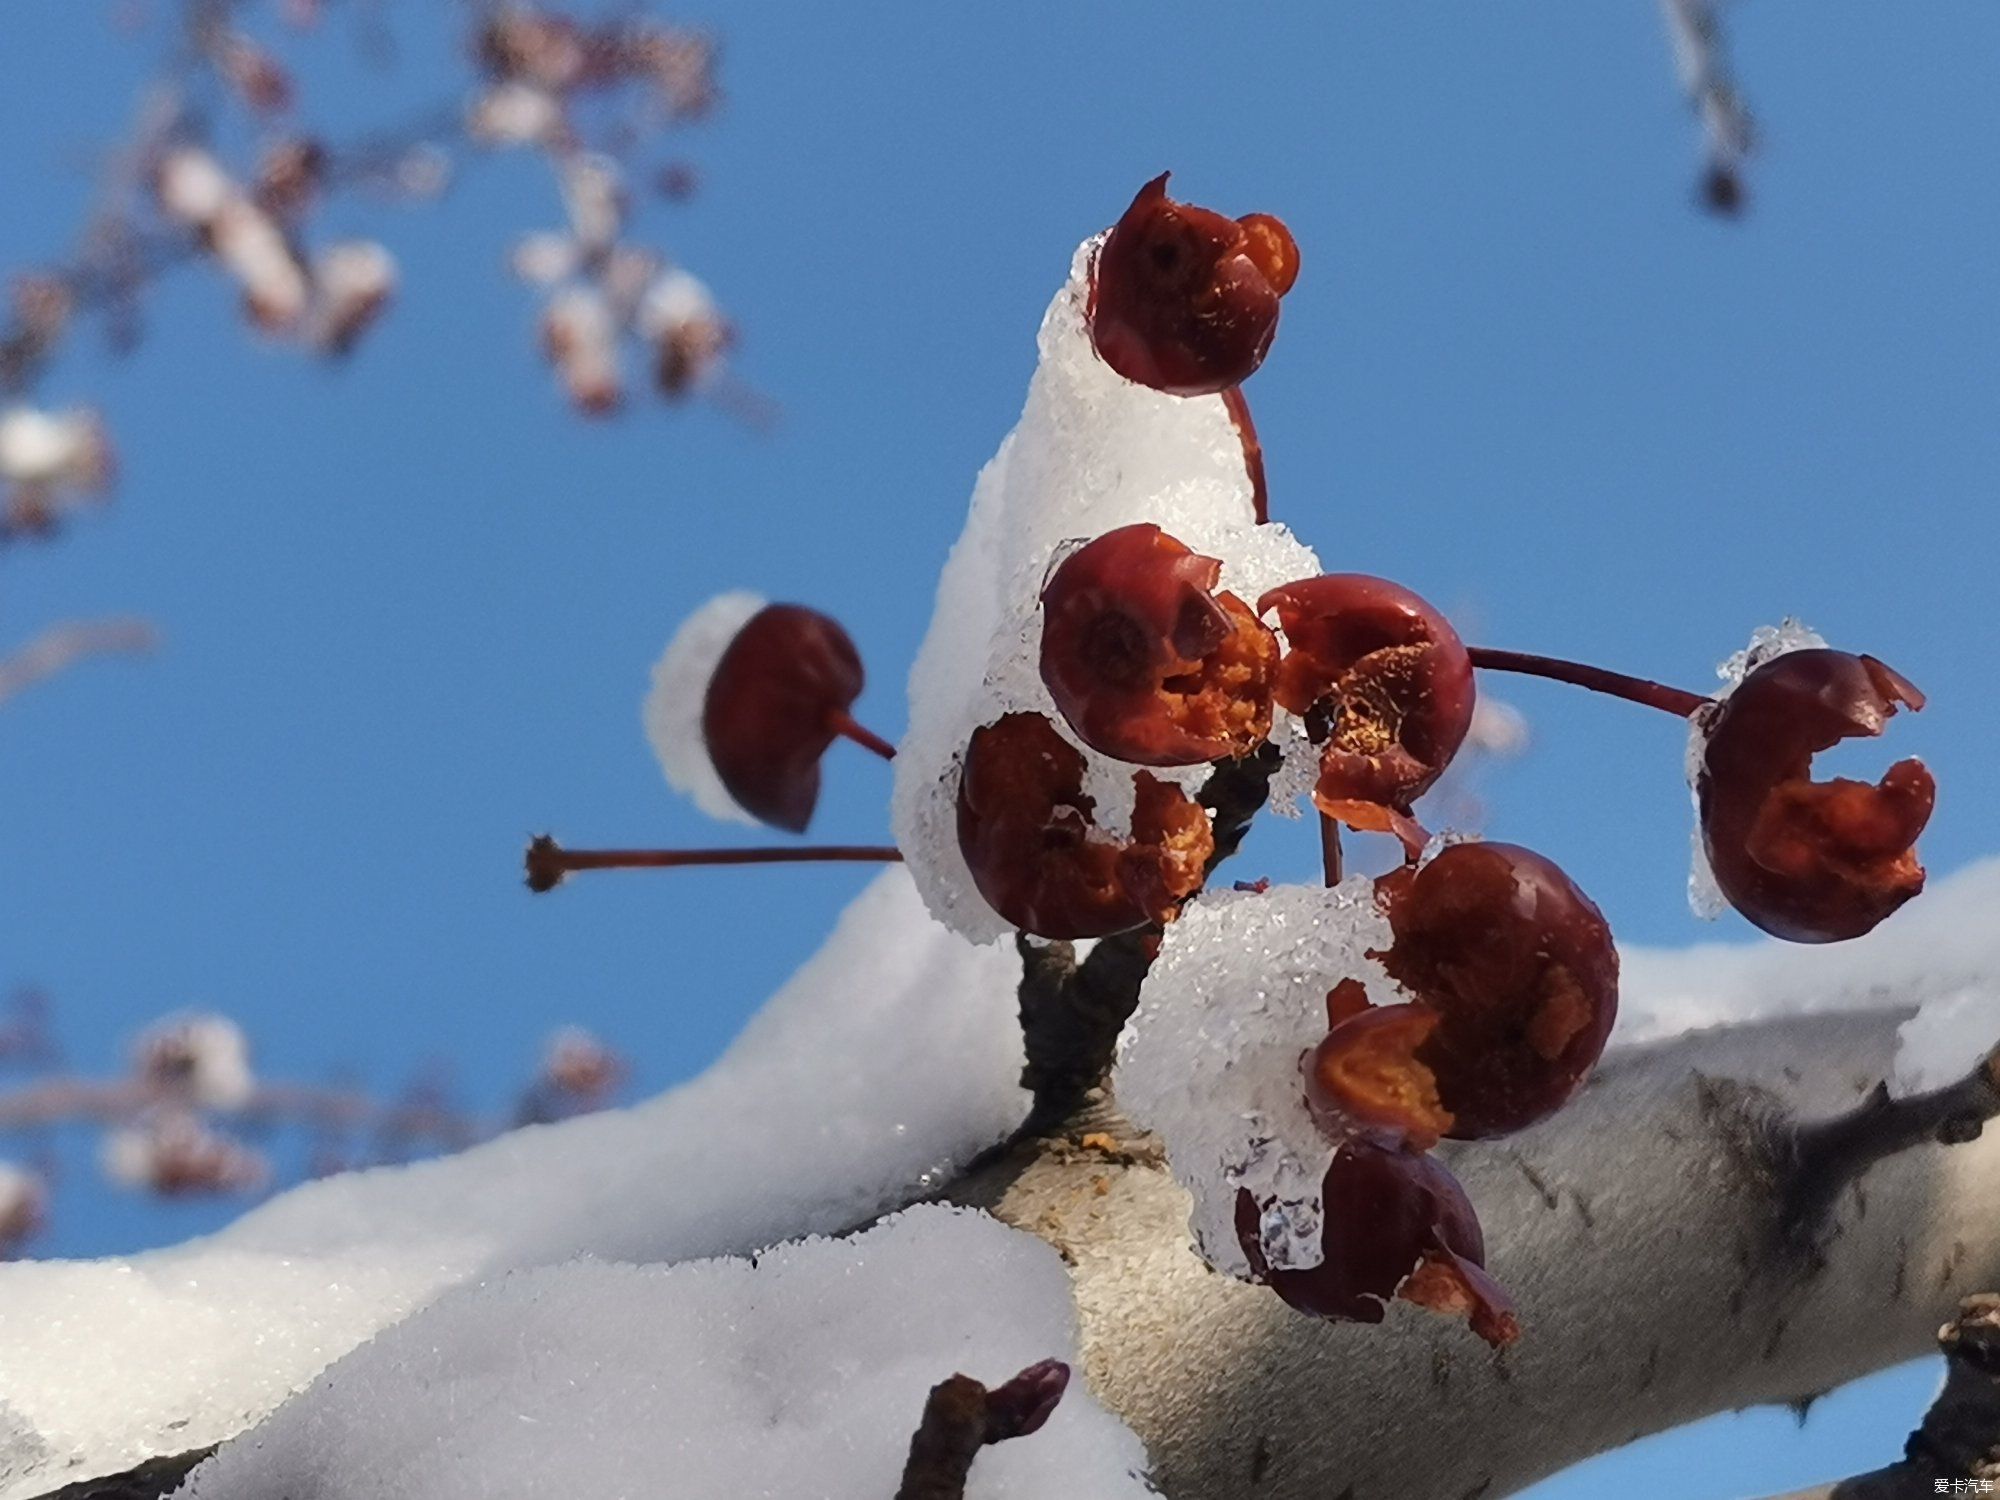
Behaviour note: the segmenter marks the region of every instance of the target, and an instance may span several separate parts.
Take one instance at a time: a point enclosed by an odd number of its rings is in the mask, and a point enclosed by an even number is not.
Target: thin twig
[[[64,623],[51,626],[24,646],[0,660],[0,704],[32,685],[57,675],[81,659],[104,654],[143,654],[158,646],[158,634],[150,623],[136,618],[109,618]]]
[[[1718,215],[1733,216],[1741,212],[1746,199],[1741,164],[1753,145],[1753,125],[1731,71],[1714,0],[1660,0],[1682,88],[1703,129],[1706,159],[1700,194],[1705,205]]]
[[[982,1446],[1029,1435],[1042,1427],[1059,1402],[1070,1378],[1069,1365],[1057,1360],[1046,1360],[1025,1369],[1004,1384],[990,1390],[978,1381],[959,1373],[931,1388],[920,1423],[911,1440],[908,1459],[894,1500],[962,1500],[972,1464]]]
[[[1654,708],[1685,718],[1712,702],[1710,698],[1665,684],[1582,663],[1536,654],[1474,646],[1467,649],[1473,667],[1536,676],[1567,683]]]
[[[569,873],[593,869],[669,868],[839,862],[890,863],[903,861],[902,851],[891,845],[773,846],[745,848],[568,850],[556,842],[553,838],[542,834],[531,841],[525,859],[527,886],[538,894],[553,889]]]
[[[1247,476],[1251,485],[1253,518],[1256,523],[1265,524],[1269,521],[1268,492],[1263,451],[1246,398],[1239,385],[1230,387],[1222,393],[1224,403],[1241,445]]]

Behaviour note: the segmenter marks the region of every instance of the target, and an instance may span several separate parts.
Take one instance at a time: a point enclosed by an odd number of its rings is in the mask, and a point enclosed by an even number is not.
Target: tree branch
[[[2000,1050],[1996,1050],[1958,1082],[1926,1093],[1898,1099],[1880,1082],[1855,1109],[1831,1119],[1812,1122],[1789,1130],[1782,1148],[1788,1157],[1787,1206],[1795,1228],[1808,1237],[1817,1230],[1837,1197],[1878,1162],[1928,1143],[1955,1145],[1978,1140],[1986,1122],[2000,1114]]]
[[[1060,1400],[1071,1374],[1068,1364],[1048,1359],[1024,1370],[999,1387],[991,1389],[960,1373],[931,1388],[894,1500],[963,1500],[967,1477],[981,1447],[1034,1433],[1044,1424]]]
[[[2000,1294],[1971,1296],[1962,1303],[1957,1318],[1939,1330],[1938,1344],[1948,1363],[1945,1384],[1919,1427],[1908,1437],[1904,1460],[1874,1472],[1788,1495],[1781,1500],[1908,1500],[1912,1496],[1940,1493],[1983,1493],[2000,1491]],[[1982,1488],[1968,1491],[1967,1482]]]
[[[1110,1070],[1118,1038],[1137,1005],[1140,991],[1164,930],[1150,925],[1099,940],[1080,964],[1070,942],[1046,942],[1018,934],[1016,944],[1025,965],[1018,992],[1026,1055],[1021,1085],[1034,1095],[1034,1106],[1017,1134],[1026,1139],[1057,1128],[1086,1108]],[[1207,877],[1238,849],[1257,813],[1264,807],[1279,760],[1277,749],[1268,743],[1242,759],[1218,763],[1197,797],[1213,816],[1214,849],[1204,869]]]
[[[75,663],[89,656],[115,653],[136,654],[151,651],[157,644],[157,635],[150,623],[129,617],[67,622],[50,627],[11,654],[0,658],[0,704],[27,688],[62,672]]]
[[[1919,1145],[1876,1159],[1866,1181],[1827,1205],[1821,1245],[1809,1254],[1795,1238],[1786,1190],[1800,1120],[1842,1119],[1866,1101],[1865,1081],[1885,1075],[1905,1011],[1791,1018],[1718,1029],[1614,1054],[1568,1109],[1516,1138],[1447,1150],[1486,1226],[1489,1266],[1516,1298],[1525,1332],[1518,1346],[1496,1356],[1458,1323],[1395,1305],[1382,1326],[1322,1323],[1291,1311],[1267,1292],[1210,1272],[1188,1249],[1188,1198],[1157,1161],[1097,1115],[1088,1129],[1025,1143],[947,1193],[1052,1241],[1072,1266],[1092,1389],[1148,1443],[1157,1485],[1176,1500],[1386,1500],[1411,1495],[1495,1499],[1597,1452],[1725,1409],[1802,1400],[1918,1353],[1967,1286],[2000,1285],[2000,1135],[1944,1151]]]

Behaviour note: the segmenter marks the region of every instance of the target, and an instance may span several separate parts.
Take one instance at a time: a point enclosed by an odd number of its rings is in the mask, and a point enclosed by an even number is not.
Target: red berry
[[[1024,931],[1050,938],[1093,938],[1172,918],[1182,901],[1199,888],[1214,844],[1207,813],[1177,787],[1138,771],[1131,837],[1121,841],[1102,836],[1093,823],[1094,802],[1082,792],[1085,758],[1039,713],[1014,713],[974,732],[965,755],[957,809],[959,844],[979,892],[998,914]]]
[[[1280,221],[1262,214],[1240,221],[1167,197],[1165,173],[1144,186],[1101,246],[1094,264],[1089,322],[1095,349],[1124,378],[1174,395],[1216,394],[1242,382],[1260,366],[1276,330],[1280,298],[1297,277],[1298,249]]]
[[[1880,735],[1899,704],[1920,710],[1924,697],[1906,680],[1875,658],[1809,648],[1780,655],[1753,670],[1716,711],[1703,752],[1696,782],[1704,844],[1719,887],[1732,905],[1757,926],[1778,937],[1801,942],[1841,941],[1867,932],[1922,889],[1926,875],[1913,848],[1934,807],[1936,781],[1918,759],[1900,760],[1875,784],[1845,779],[1815,782],[1810,774],[1813,756],[1845,739]]]
[[[1395,1023],[1362,1016],[1335,1029],[1314,1056],[1314,1078],[1331,1103],[1424,1112],[1402,1102],[1432,1100],[1449,1118],[1439,1133],[1465,1140],[1511,1134],[1551,1114],[1574,1095],[1603,1051],[1616,1016],[1618,959],[1608,924],[1595,906],[1553,862],[1518,846],[1484,842],[1451,845],[1414,874],[1388,885],[1386,903],[1394,941],[1380,959],[1391,976],[1417,997],[1417,1005],[1387,1007],[1378,1014],[1411,1013]],[[1352,1047],[1364,1053],[1349,1069],[1322,1056]],[[1424,1010],[1436,1015],[1433,1026],[1420,1024]],[[1398,1058],[1393,1044],[1410,1043]]]
[[[1267,737],[1271,721],[1271,690],[1278,657],[1276,638],[1233,593],[1215,594],[1221,563],[1194,552],[1152,524],[1135,524],[1106,533],[1065,558],[1042,591],[1041,675],[1058,709],[1085,744],[1116,759],[1147,765],[1185,765],[1244,755]]]
[[[1368,1008],[1341,1017],[1329,1006],[1335,1022],[1326,1039],[1307,1056],[1304,1066],[1307,1103],[1327,1136],[1338,1141],[1361,1132],[1389,1146],[1403,1145],[1414,1151],[1426,1151],[1451,1129],[1455,1119],[1439,1098],[1436,1075],[1414,1056],[1439,1028],[1441,1014],[1425,1004],[1403,1004]]]
[[[838,731],[837,724],[864,688],[864,670],[851,638],[835,620],[799,605],[767,605],[741,628],[724,652],[709,683],[704,702],[701,730],[716,773],[731,796],[747,811],[764,822],[796,833],[807,829],[820,787],[820,761]]]
[[[1460,1184],[1443,1165],[1431,1158],[1357,1141],[1342,1146],[1323,1180],[1324,1222],[1321,1265],[1305,1270],[1271,1269],[1260,1246],[1258,1204],[1248,1191],[1238,1191],[1235,1229],[1256,1281],[1271,1287],[1288,1305],[1311,1315],[1335,1321],[1382,1322],[1391,1297],[1469,1318],[1474,1333],[1497,1347],[1514,1341],[1520,1331],[1508,1297],[1484,1269],[1484,1241],[1477,1217]]]
[[[1321,811],[1358,829],[1405,832],[1412,803],[1444,772],[1469,732],[1476,697],[1472,667],[1464,645],[1448,621],[1420,596],[1387,580],[1359,574],[1336,574],[1290,583],[1269,591],[1258,600],[1259,615],[1275,610],[1288,642],[1274,689],[1277,702],[1302,717],[1323,749],[1315,800]]]

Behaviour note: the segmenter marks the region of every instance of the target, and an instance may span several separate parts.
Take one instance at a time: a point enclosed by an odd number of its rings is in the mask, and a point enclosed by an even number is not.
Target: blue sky
[[[109,1069],[133,1027],[182,1005],[220,1008],[251,1027],[268,1074],[395,1082],[441,1058],[474,1100],[502,1100],[555,1022],[586,1024],[630,1052],[648,1090],[695,1072],[809,950],[865,874],[834,869],[595,880],[531,901],[517,878],[524,836],[548,828],[572,843],[726,840],[663,787],[637,728],[649,660],[690,605],[737,584],[828,609],[849,624],[873,671],[862,715],[892,735],[933,582],[978,468],[1019,410],[1039,315],[1074,247],[1162,168],[1198,202],[1284,215],[1305,253],[1274,355],[1249,388],[1269,459],[1274,507],[1337,568],[1388,573],[1438,600],[1485,643],[1574,654],[1693,686],[1755,626],[1791,611],[1912,676],[1933,706],[1893,731],[1943,785],[1927,860],[1944,872],[1994,848],[1991,562],[1994,557],[2000,153],[1991,94],[2000,12],[1978,1],[1749,7],[1733,14],[1737,64],[1764,131],[1747,221],[1720,225],[1689,206],[1697,151],[1649,0],[1549,0],[1537,6],[914,4],[720,7],[727,108],[677,143],[705,180],[691,205],[648,208],[644,230],[709,280],[744,329],[740,372],[783,407],[769,434],[702,407],[583,425],[557,401],[531,350],[533,302],[501,269],[514,235],[559,220],[554,190],[531,159],[489,161],[437,206],[335,205],[325,227],[382,233],[403,261],[404,299],[351,366],[329,372],[246,337],[218,280],[190,270],[158,288],[141,353],[120,363],[84,339],[45,392],[106,407],[127,467],[116,509],[54,545],[0,556],[0,643],[62,616],[137,611],[166,635],[156,660],[85,665],[0,711],[0,982],[44,985],[78,1064]],[[1530,683],[1508,689],[1536,724],[1535,753],[1487,782],[1492,830],[1564,863],[1631,941],[1711,937],[1681,901],[1687,833],[1678,730],[1659,716]],[[151,54],[100,5],[17,0],[0,69],[0,268],[60,252]],[[1603,1460],[1536,1493],[1696,1497],[1770,1491],[1892,1457],[1933,1376],[1916,1367],[1826,1401],[1800,1435],[1785,1412],[1736,1417]],[[389,4],[402,64],[365,67],[332,26],[305,71],[305,118],[339,135],[437,100],[449,43],[440,6]],[[120,1251],[213,1226],[227,1210],[147,1206],[93,1189],[75,1151],[48,1254]],[[886,831],[884,768],[837,751],[816,834],[872,842]],[[1311,839],[1261,837],[1244,862],[1284,879],[1312,868]]]

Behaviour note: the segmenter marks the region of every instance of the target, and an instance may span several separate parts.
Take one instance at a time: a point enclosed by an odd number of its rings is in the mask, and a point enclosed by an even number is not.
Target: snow
[[[1899,1030],[1897,1055],[1890,1083],[1892,1093],[1901,1097],[1949,1086],[1966,1075],[1977,1061],[2000,1048],[2000,986],[1974,984],[1930,998]]]
[[[768,604],[758,595],[740,591],[713,597],[682,622],[653,668],[650,688],[642,708],[646,734],[669,784],[692,799],[703,812],[720,820],[760,826],[758,820],[738,804],[724,786],[710,758],[702,728],[703,711],[709,683],[724,653],[742,627]]]
[[[1705,707],[1691,718],[1684,768],[1694,810],[1688,895],[1689,907],[1697,917],[1712,921],[1728,909],[1728,902],[1717,883],[1709,863],[1701,825],[1698,784],[1716,711]],[[1781,655],[1801,649],[1816,649],[1828,645],[1824,638],[1796,618],[1787,615],[1777,626],[1757,626],[1744,650],[1737,651],[1717,665],[1716,673],[1723,685],[1712,697],[1716,706],[1724,703],[1750,672]]]
[[[643,1105],[516,1132],[452,1158],[325,1179],[288,1191],[209,1239],[125,1259],[0,1265],[0,1500],[12,1500],[221,1440],[251,1425],[349,1349],[458,1284],[589,1255],[611,1260],[664,1261],[747,1252],[801,1233],[840,1231],[905,1201],[1005,1135],[1025,1112],[1011,950],[971,946],[929,921],[904,871],[890,868],[857,898],[820,951],[777,993],[710,1072]]]
[[[1366,953],[1389,944],[1389,926],[1375,905],[1371,880],[1357,875],[1330,890],[1317,886],[1275,886],[1267,892],[1212,890],[1195,899],[1169,928],[1122,1042],[1114,1083],[1119,1099],[1135,1121],[1161,1134],[1173,1174],[1195,1198],[1190,1230],[1205,1260],[1216,1269],[1248,1280],[1251,1269],[1233,1230],[1238,1188],[1271,1205],[1262,1227],[1263,1251],[1272,1267],[1308,1268],[1321,1262],[1321,1184],[1335,1151],[1306,1111],[1299,1061],[1328,1031],[1326,993],[1345,978],[1359,978],[1379,1004],[1405,998]]]
[[[955,812],[961,753],[974,729],[1018,709],[1045,713],[1072,742],[1039,677],[1039,592],[1062,548],[1125,524],[1152,521],[1196,551],[1223,560],[1221,586],[1252,602],[1267,588],[1321,572],[1316,556],[1281,525],[1256,526],[1240,442],[1220,397],[1176,398],[1124,381],[1096,357],[1083,320],[1094,239],[1082,245],[1039,330],[1040,357],[1020,420],[978,479],[966,525],[942,572],[932,622],[910,674],[910,726],[896,761],[892,828],[925,901],[939,920],[976,941],[997,938],[1009,930],[978,896],[957,844]],[[1132,801],[1130,768],[1086,750],[1086,790],[1099,799],[1098,826],[1122,832]],[[1207,775],[1205,766],[1166,775],[1191,789]]]
[[[264,1500],[281,1495],[380,1500],[482,1500],[495,1495],[555,1495],[588,1500],[666,1493],[689,1500],[796,1497],[800,1500],[884,1500],[894,1492],[929,1387],[959,1370],[992,1386],[1045,1357],[1076,1361],[1076,1330],[1066,1271],[1053,1248],[978,1213],[932,1206],[910,1209],[851,1239],[812,1239],[756,1257],[640,1267],[583,1262],[504,1275],[458,1290],[348,1356],[255,1432],[226,1445],[180,1491],[186,1500]],[[1073,1378],[1051,1421],[1036,1434],[985,1448],[973,1464],[968,1500],[1116,1500],[1147,1495],[1142,1445]]]
[[[1891,1086],[1898,1093],[1939,1086],[1962,1076],[2000,1041],[2000,860],[1986,860],[1931,884],[1930,888],[1863,937],[1831,945],[1800,945],[1767,940],[1744,944],[1706,944],[1678,950],[1623,949],[1620,1015],[1611,1045],[1619,1047],[1747,1020],[1803,1013],[1913,1007],[1918,1012],[1904,1028]]]
[[[19,405],[0,414],[0,478],[24,484],[44,485],[62,482],[90,483],[93,472],[101,466],[102,431],[95,412],[80,408],[58,413]]]
[[[438,1300],[459,1285],[466,1300],[510,1298],[508,1318],[526,1317],[535,1300],[649,1285],[641,1274],[587,1266],[540,1278],[505,1275],[576,1260],[667,1262],[750,1251],[802,1233],[841,1231],[922,1191],[1009,1130],[1024,1112],[1010,951],[969,945],[930,921],[906,873],[889,869],[856,900],[827,944],[774,998],[711,1073],[636,1108],[518,1132],[454,1158],[327,1179],[286,1193],[213,1238],[128,1259],[0,1265],[0,1500],[14,1500],[238,1434],[359,1344],[435,1302],[440,1321],[384,1346],[409,1363],[432,1341],[469,1367],[502,1345]],[[1821,948],[1772,942],[1627,952],[1619,1047],[1753,1017],[1817,1010],[1919,1007],[1905,1061],[1924,1079],[1944,1076],[2000,1037],[2000,859],[1949,877],[1861,940]],[[1199,899],[1172,932],[1119,1071],[1129,1102],[1174,1134],[1171,1089],[1224,1101],[1252,1096],[1259,1086],[1217,1072],[1231,1050],[1276,1052],[1287,1024],[1305,1029],[1353,938],[1327,893],[1304,887],[1262,895],[1217,890]],[[468,1378],[454,1411],[469,1423],[491,1389]],[[1196,969],[1210,970],[1218,987],[1197,1007]],[[1232,1244],[1211,1225],[1203,1237],[1220,1263]],[[517,1347],[562,1349],[555,1337],[522,1333]],[[1027,1462],[996,1448],[981,1463]],[[300,1426],[298,1443],[338,1429]]]
[[[657,341],[691,325],[717,322],[721,316],[712,294],[704,282],[684,270],[674,269],[663,272],[649,284],[639,311],[640,330],[646,338]]]
[[[209,1013],[180,1013],[163,1018],[145,1029],[132,1044],[133,1070],[153,1088],[198,1108],[226,1111],[240,1109],[249,1103],[255,1091],[255,1079],[250,1065],[248,1040],[240,1026],[226,1016]]]

